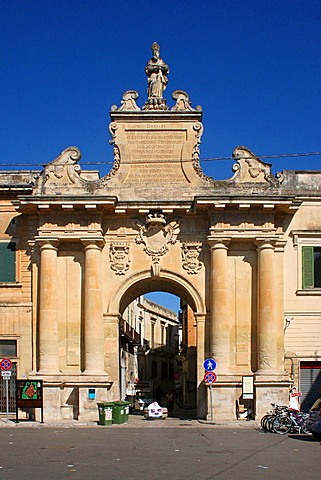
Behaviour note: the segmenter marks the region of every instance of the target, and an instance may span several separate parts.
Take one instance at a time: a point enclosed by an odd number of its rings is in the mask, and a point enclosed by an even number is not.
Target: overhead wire
[[[278,158],[295,157],[312,156],[321,155],[321,152],[307,152],[305,153],[277,154],[269,155],[255,155],[256,158],[261,159]],[[246,159],[253,158],[248,155],[246,156],[238,156],[237,158],[232,156],[228,157],[217,157],[197,159],[200,162],[219,161],[232,160],[236,161],[243,158]],[[46,163],[42,162],[25,162],[21,163],[19,162],[15,163],[0,163],[0,167],[5,166],[42,166],[52,163],[50,162]],[[114,160],[111,161],[97,161],[83,162],[79,161],[76,163],[83,165],[114,165]],[[143,164],[158,163],[158,160],[141,160],[138,162],[126,162],[122,161],[121,164]],[[162,160],[162,164],[167,163],[189,162],[195,159],[167,159],[166,161]],[[55,165],[63,165],[58,163]]]

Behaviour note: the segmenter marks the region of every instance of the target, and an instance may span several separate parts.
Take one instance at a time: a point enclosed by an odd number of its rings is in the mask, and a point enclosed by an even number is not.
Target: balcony
[[[140,345],[141,343],[141,338],[140,334],[123,319],[121,318],[119,323],[120,327],[120,333],[124,335],[135,345]]]

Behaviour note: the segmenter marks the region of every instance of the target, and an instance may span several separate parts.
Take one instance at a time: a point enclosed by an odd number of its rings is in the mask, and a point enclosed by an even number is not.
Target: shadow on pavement
[[[191,409],[175,408],[173,411],[168,414],[168,417],[173,418],[177,418],[183,420],[193,420],[197,419],[197,410],[195,409]]]
[[[287,436],[289,437],[287,438],[292,438],[292,439],[301,441],[306,442],[317,442],[317,441],[312,435],[306,434],[291,434]]]

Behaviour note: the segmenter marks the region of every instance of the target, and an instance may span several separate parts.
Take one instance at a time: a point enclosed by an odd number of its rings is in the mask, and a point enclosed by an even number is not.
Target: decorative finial
[[[169,67],[165,63],[160,57],[160,48],[156,41],[152,46],[152,57],[146,65],[145,72],[148,77],[148,99],[143,109],[146,110],[168,110],[168,106],[166,105],[166,101],[163,97],[163,93],[165,89],[168,82],[167,76],[169,72]]]

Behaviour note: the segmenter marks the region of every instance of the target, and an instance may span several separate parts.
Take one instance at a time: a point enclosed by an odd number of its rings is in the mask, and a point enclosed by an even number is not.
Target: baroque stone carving
[[[116,173],[118,170],[120,166],[120,152],[118,146],[115,145],[113,149],[114,159],[114,163],[112,168],[108,174],[104,177],[103,178],[104,181],[106,181],[113,177]]]
[[[124,93],[122,99],[121,103],[121,107],[117,108],[118,107],[114,104],[111,108],[112,111],[140,111],[140,108],[137,106],[136,101],[137,100],[139,96],[138,92],[133,90],[129,90]]]
[[[139,232],[135,240],[136,244],[143,244],[145,253],[152,257],[152,261],[154,264],[158,264],[161,256],[163,256],[168,250],[168,244],[176,244],[176,239],[179,232],[179,224],[181,219],[177,217],[172,221],[167,224],[165,216],[161,213],[158,212],[149,214],[145,219],[145,223],[142,223],[139,218],[134,217],[131,219],[134,225],[138,228]]]
[[[129,255],[129,243],[111,243],[109,255],[110,259],[110,268],[114,271],[116,275],[124,275],[126,271],[128,271],[130,262]]]
[[[108,142],[112,145],[114,145],[113,151],[114,161],[113,166],[109,173],[100,180],[104,182],[109,180],[116,174],[120,167],[121,160],[119,147],[115,144],[116,138],[116,131],[118,127],[118,126],[115,122],[111,122],[109,125],[109,129],[112,139]]]
[[[267,182],[274,186],[278,186],[283,180],[283,176],[280,172],[274,176],[271,173],[271,164],[265,163],[249,149],[243,146],[237,146],[233,152],[233,157],[238,161],[232,168],[235,173],[231,180],[239,182]]]
[[[109,125],[109,130],[112,138],[109,141],[110,144],[113,145],[115,144],[115,140],[117,135],[116,136],[116,131],[118,127],[117,123],[113,122],[112,121]]]
[[[169,72],[169,68],[167,64],[160,58],[160,47],[155,41],[152,46],[152,58],[148,62],[145,69],[145,72],[148,77],[148,99],[146,103],[143,108],[145,110],[168,110],[168,105],[167,107],[166,101],[163,97],[163,93],[165,89],[168,82],[167,76]]]
[[[202,264],[200,260],[200,256],[202,252],[202,242],[198,242],[184,242],[182,245],[182,265],[185,270],[190,274],[197,274],[202,267]]]
[[[203,133],[203,126],[201,122],[197,122],[193,125],[193,129],[197,132],[195,136],[197,141],[193,149],[192,154],[192,160],[193,160],[192,164],[195,171],[199,177],[208,182],[213,183],[213,178],[210,177],[204,174],[200,165],[199,157],[200,155],[200,150],[199,146],[200,146],[202,142],[200,140]]]
[[[191,107],[191,102],[187,93],[181,90],[177,90],[172,93],[172,99],[176,101],[176,103],[173,108],[172,106],[172,111],[196,111],[195,109]]]
[[[81,167],[75,163],[81,159],[81,153],[77,147],[69,147],[63,151],[57,158],[47,165],[46,165],[44,169],[45,183],[51,182],[56,184],[58,180],[59,181],[65,183],[75,183],[76,179],[80,177],[81,171]]]

